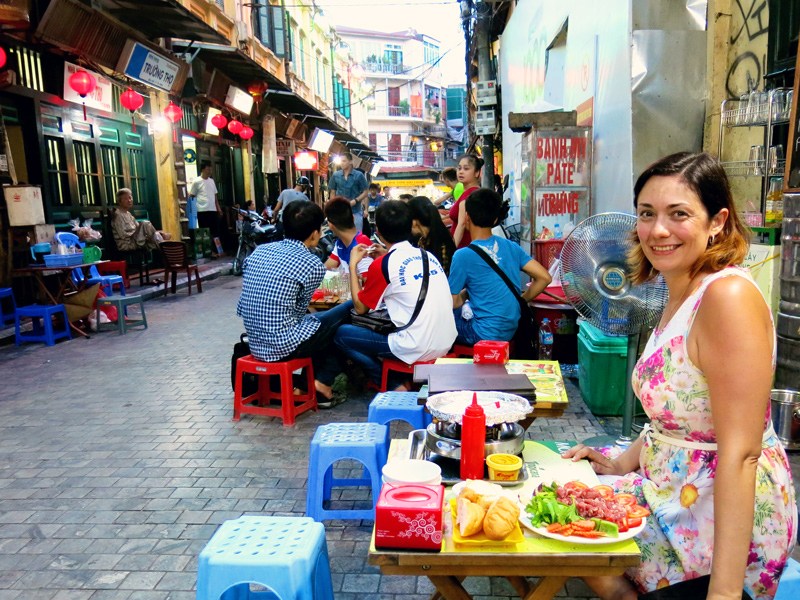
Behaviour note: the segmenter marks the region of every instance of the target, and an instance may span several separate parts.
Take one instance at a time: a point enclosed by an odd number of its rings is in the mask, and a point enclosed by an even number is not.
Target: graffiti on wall
[[[736,10],[732,16],[732,34],[730,38],[730,45],[735,53],[730,63],[726,78],[726,92],[729,98],[738,98],[743,94],[759,87],[766,65],[766,44],[768,29],[768,0],[735,0]]]

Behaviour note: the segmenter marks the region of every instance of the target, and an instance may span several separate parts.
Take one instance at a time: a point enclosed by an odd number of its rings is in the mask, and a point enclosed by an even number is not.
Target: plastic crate
[[[51,267],[61,267],[74,266],[83,264],[83,255],[79,253],[77,254],[63,254],[65,255],[52,254],[44,255],[45,265]]]
[[[534,257],[536,261],[543,265],[545,269],[549,269],[552,263],[559,258],[564,243],[564,239],[550,239],[546,240],[533,240],[534,252]]]
[[[578,348],[579,378],[579,387],[584,400],[591,412],[596,415],[613,416],[622,416],[626,389],[627,347],[627,336],[610,336],[605,334],[598,328],[583,320],[579,320]]]

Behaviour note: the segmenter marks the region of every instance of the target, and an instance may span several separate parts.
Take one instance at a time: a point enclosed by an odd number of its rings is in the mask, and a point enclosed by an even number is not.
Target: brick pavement
[[[334,410],[302,415],[294,428],[284,428],[275,420],[244,416],[238,424],[231,421],[230,350],[242,329],[234,312],[241,280],[229,276],[204,282],[204,293],[156,298],[146,303],[149,330],[133,330],[125,336],[107,332],[46,347],[36,344],[0,348],[0,599],[85,600],[195,600],[196,557],[221,522],[246,514],[303,515],[309,441],[317,425],[333,420],[365,421],[370,394],[356,396]],[[326,526],[336,599],[426,599],[433,589],[424,579],[383,576],[366,561],[372,522],[329,521]],[[534,438],[581,439],[604,432],[600,424],[586,409],[575,387],[570,384],[571,407],[563,419],[537,421],[528,432]],[[475,578],[468,587],[478,600],[505,599],[513,593],[502,580]],[[352,488],[341,494],[339,506],[368,503],[368,492]],[[592,596],[579,580],[570,580],[562,597],[583,598]]]

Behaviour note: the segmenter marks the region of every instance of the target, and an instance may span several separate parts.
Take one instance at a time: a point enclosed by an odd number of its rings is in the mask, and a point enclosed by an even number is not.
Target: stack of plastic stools
[[[237,519],[224,522],[199,555],[196,600],[202,600],[316,600],[334,600],[324,526],[306,517],[243,516]],[[259,590],[251,590],[251,583]]]
[[[432,420],[431,415],[424,410],[424,405],[418,403],[418,392],[381,392],[376,395],[370,404],[368,411],[368,422],[386,425],[392,421],[397,420],[405,421],[414,429],[424,429]]]
[[[374,520],[374,508],[379,496],[381,487],[381,471],[387,460],[388,430],[387,426],[374,423],[331,423],[319,427],[311,442],[307,488],[307,503],[306,514],[318,522],[327,519],[367,519]],[[332,488],[338,486],[369,486],[372,490],[372,509],[324,509],[323,503],[331,499]],[[333,463],[346,459],[353,459],[361,462],[370,477],[348,478],[334,478],[333,473]]]
[[[15,322],[16,306],[12,288],[8,287],[2,287],[0,290],[0,327]]]
[[[390,371],[412,375],[414,371],[414,366],[422,364],[433,364],[436,360],[426,361],[419,361],[412,364],[405,363],[404,361],[394,358],[382,358],[382,378],[380,392],[386,392],[388,387],[388,376]]]
[[[135,295],[125,296],[116,295],[96,299],[96,308],[97,330],[100,331],[111,329],[116,329],[120,335],[126,334],[128,329],[132,327],[142,326],[146,330],[148,326],[143,301],[141,295]],[[108,305],[116,307],[117,311],[117,323],[101,323],[100,318],[101,306]],[[134,305],[139,306],[140,318],[131,318],[127,316],[129,306]]]
[[[238,359],[236,365],[236,375],[234,391],[234,403],[233,420],[238,421],[242,413],[282,418],[284,427],[295,425],[296,416],[309,410],[318,410],[312,362],[310,358],[300,358],[277,362],[267,362],[256,359],[251,354]],[[294,396],[293,372],[304,368],[306,373],[307,393]],[[246,373],[258,376],[258,391],[254,394],[243,397],[242,376]],[[280,392],[273,392],[270,387],[270,379],[272,375],[280,377]],[[280,406],[269,406],[271,400],[280,400]]]
[[[62,338],[71,339],[70,327],[66,310],[63,304],[53,305],[42,305],[35,304],[17,308],[15,315],[15,342],[18,346],[25,342],[43,342],[49,346],[55,345],[56,340]],[[33,327],[32,332],[21,332],[21,320],[25,318],[31,318]],[[53,327],[53,316],[61,316],[63,320],[63,328],[58,330]]]
[[[800,562],[790,558],[784,571],[780,579],[774,600],[797,600],[800,596]]]

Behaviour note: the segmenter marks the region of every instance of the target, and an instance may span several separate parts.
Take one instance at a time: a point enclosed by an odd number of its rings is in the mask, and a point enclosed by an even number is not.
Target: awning
[[[179,38],[199,42],[205,42],[229,45],[231,41],[217,31],[175,0],[94,0],[93,5],[112,16],[119,21],[141,32],[148,38]]]
[[[192,43],[176,39],[173,43],[173,50],[191,53],[197,52],[197,57],[205,63],[219,70],[240,86],[245,86],[253,80],[266,80],[270,89],[285,90],[290,89],[281,80],[247,55],[235,47],[225,45],[198,43]]]

